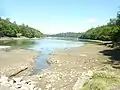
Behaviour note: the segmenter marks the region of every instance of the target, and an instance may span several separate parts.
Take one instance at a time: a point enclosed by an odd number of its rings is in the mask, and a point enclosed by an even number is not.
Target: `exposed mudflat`
[[[39,53],[27,50],[19,49],[13,50],[9,50],[5,49],[7,50],[0,50],[0,76],[3,75],[9,76],[8,77],[17,73],[21,71],[22,70],[26,69],[31,68],[31,65],[34,65],[35,61],[34,59],[38,54]]]
[[[76,82],[78,82],[78,80],[82,75],[84,78],[83,74],[85,74],[90,71],[94,71],[98,69],[99,69],[99,65],[100,61],[103,57],[106,58],[108,58],[102,55],[104,54],[100,53],[100,52],[104,50],[108,49],[108,48],[102,45],[94,44],[87,44],[82,47],[73,48],[66,50],[59,51],[55,52],[51,55],[47,61],[50,65],[51,66],[47,69],[40,71],[40,74],[30,77],[34,80],[39,83],[39,87],[40,86],[42,90],[77,90],[72,88],[76,87],[75,86]],[[96,66],[97,63],[97,68]],[[37,78],[32,78],[35,77]]]
[[[23,80],[30,80],[34,82],[36,82],[37,86],[38,87],[42,90],[79,90],[80,87],[81,89],[85,82],[87,82],[90,77],[91,79],[91,77],[96,70],[100,70],[104,64],[100,64],[104,61],[110,60],[110,57],[106,55],[103,52],[107,50],[111,50],[111,49],[103,45],[95,44],[90,44],[90,43],[80,47],[78,47],[65,50],[57,51],[50,55],[50,56],[47,61],[50,65],[49,68],[45,69],[43,69],[36,75],[28,76],[30,72],[24,73],[26,74],[23,78]],[[19,70],[24,69],[30,67],[30,65],[34,64],[34,59],[33,59],[38,53],[26,50],[21,50],[21,49],[19,50],[5,51],[1,50],[0,53],[0,67],[1,75],[5,74],[5,75],[9,76],[16,72],[21,71]],[[23,76],[25,74],[23,73],[21,74],[17,75],[19,76]],[[34,90],[33,88],[32,90]]]

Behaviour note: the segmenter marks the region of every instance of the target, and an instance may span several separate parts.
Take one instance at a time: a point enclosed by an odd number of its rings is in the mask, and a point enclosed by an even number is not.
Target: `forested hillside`
[[[71,32],[65,33],[61,33],[53,35],[50,36],[57,37],[70,37],[84,39],[100,40],[107,41],[119,42],[120,40],[120,10],[118,13],[117,11],[117,15],[116,18],[110,19],[108,23],[106,25],[100,26],[93,28],[92,28],[88,30],[84,33],[75,33]]]
[[[117,17],[113,19],[109,19],[111,20],[105,25],[96,27],[97,28],[92,28],[85,32],[86,33],[80,34],[82,35],[78,38],[84,39],[88,39],[99,40],[108,41],[119,42],[120,40],[120,10],[117,14]]]
[[[68,32],[66,33],[60,33],[52,35],[48,35],[50,36],[55,37],[67,37],[76,38],[80,37],[80,35],[81,33]]]
[[[4,19],[0,18],[0,37],[21,37],[22,36],[30,38],[38,37],[42,37],[43,35],[40,31],[28,26],[28,25],[23,24],[21,25],[16,24],[16,22],[11,23],[13,22],[9,22],[11,21],[7,18],[8,19]]]

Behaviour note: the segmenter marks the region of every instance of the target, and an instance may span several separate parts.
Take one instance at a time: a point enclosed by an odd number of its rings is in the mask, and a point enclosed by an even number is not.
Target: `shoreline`
[[[18,49],[7,51],[3,49],[3,51],[1,48],[0,53],[1,57],[0,58],[0,76],[5,75],[9,77],[14,76],[18,74],[28,70],[30,71],[33,67],[35,64],[35,59],[39,54],[39,53],[34,51],[22,49]],[[29,73],[31,72],[26,72],[26,74]],[[22,75],[21,73],[20,75]]]
[[[58,90],[73,90],[73,88],[78,80],[78,78],[81,78],[81,75],[90,71],[94,72],[98,70],[104,66],[105,65],[101,63],[110,59],[101,53],[100,52],[105,50],[109,50],[111,49],[107,47],[103,45],[102,45],[87,43],[86,44],[80,47],[71,48],[66,50],[62,50],[53,52],[49,57],[47,61],[49,63],[50,67],[46,69],[42,69],[40,73],[36,75],[33,76],[33,77],[37,77],[32,80],[37,81],[42,90],[53,90],[51,89]],[[32,75],[31,77],[32,78]],[[43,83],[40,83],[41,82]]]
[[[34,51],[22,49],[17,49],[8,51],[2,50],[0,50],[0,56],[1,54],[0,61],[0,90],[21,90],[19,89],[24,90],[24,89],[27,90],[40,90],[42,89],[38,87],[37,83],[33,80],[28,77],[30,77],[29,74],[30,74],[32,70],[34,65],[35,65],[35,59],[39,54],[39,53]]]
[[[34,39],[32,40],[36,39],[40,39],[45,37],[36,38],[32,38],[22,37],[19,38],[15,37],[17,38],[13,37],[9,37],[7,38],[0,38],[0,40],[18,40],[27,39],[25,40],[30,39]]]
[[[31,39],[29,38],[24,37],[18,38],[13,38],[15,37],[11,38],[13,37],[9,38],[11,37],[7,37],[5,38],[0,38],[0,40],[15,40],[26,39]]]
[[[17,77],[19,77],[23,76],[23,79],[26,80],[30,80],[37,83],[37,86],[43,90],[77,90],[76,88],[82,88],[85,82],[88,82],[89,78],[92,78],[92,75],[94,75],[94,72],[102,73],[98,71],[107,71],[106,68],[109,70],[113,70],[114,71],[112,67],[108,64],[106,64],[104,63],[110,60],[110,56],[107,56],[104,51],[109,50],[113,50],[113,49],[97,43],[86,43],[86,44],[80,47],[75,47],[63,50],[59,50],[52,53],[48,58],[46,62],[50,65],[48,68],[44,69],[44,68],[40,70],[38,74],[29,76],[29,70],[28,70],[17,75]],[[28,58],[32,65],[35,63],[35,59],[32,59],[36,57],[37,57],[38,53],[30,50],[23,50],[19,49],[16,53],[22,56],[24,54],[27,60]],[[30,59],[30,57],[26,57],[26,55],[29,56],[33,57]],[[14,55],[15,57],[18,55]],[[13,50],[14,52],[16,51],[14,50]],[[20,59],[23,60],[23,59],[24,58]],[[17,66],[19,66],[18,63]],[[1,50],[0,53],[1,55]],[[29,66],[30,68],[30,63]],[[19,65],[22,66],[24,65]],[[7,53],[9,53],[8,51]],[[85,81],[86,79],[87,81]],[[78,89],[80,90],[82,89]],[[83,88],[82,90],[84,90]],[[31,67],[32,69],[32,66]],[[111,68],[108,68],[109,67]]]

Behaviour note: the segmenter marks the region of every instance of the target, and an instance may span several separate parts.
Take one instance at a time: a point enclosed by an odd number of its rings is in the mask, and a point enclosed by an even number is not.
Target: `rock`
[[[87,71],[89,72],[85,75],[89,75],[87,76],[91,77],[93,76],[93,72],[91,71]]]
[[[52,90],[56,90],[56,88],[52,88]]]
[[[57,65],[60,67],[63,65],[61,64]]]
[[[16,78],[13,77],[13,81],[17,83],[20,83],[22,81],[22,77]]]
[[[84,54],[80,54],[80,56],[84,56],[82,57],[88,56]]]
[[[47,84],[46,86],[46,90],[47,89],[51,88],[51,84]]]
[[[78,79],[76,82],[73,87],[73,90],[80,90],[87,81],[93,76],[93,72],[91,71],[87,71],[89,72],[83,72],[80,78],[79,76]]]
[[[0,90],[37,90],[41,90],[41,88],[38,89],[37,84],[36,86],[36,82],[29,80],[23,80],[23,78],[22,77],[14,78],[14,77],[10,79],[8,77],[4,76],[3,75],[0,79]],[[1,88],[2,86],[2,89]],[[8,89],[6,89],[6,88],[7,88]]]
[[[38,90],[42,90],[40,87]]]
[[[10,80],[9,83],[11,85],[12,85],[16,82],[14,80]]]
[[[22,84],[14,84],[13,87],[16,87],[14,88],[18,89],[22,87]]]
[[[0,83],[5,84],[9,83],[8,82],[8,77],[4,76],[3,75],[0,79]]]
[[[21,88],[18,90],[30,90],[29,85],[25,84],[23,84]]]
[[[56,64],[59,63],[59,60],[56,60],[55,62]]]
[[[84,67],[82,68],[85,70],[88,68]]]

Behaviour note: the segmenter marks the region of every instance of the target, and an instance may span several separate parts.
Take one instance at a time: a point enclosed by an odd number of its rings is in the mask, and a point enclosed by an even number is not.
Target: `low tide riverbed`
[[[42,39],[27,39],[23,40],[25,39],[13,40],[1,40],[0,43],[1,46],[5,45],[10,46],[11,46],[11,49],[7,49],[5,50],[10,51],[12,49],[27,49],[35,51],[36,51],[40,54],[35,58],[36,63],[35,61],[35,66],[33,67],[33,71],[31,72],[32,76],[33,74],[37,74],[40,70],[41,69],[50,67],[49,66],[49,65],[46,60],[47,60],[52,53],[56,51],[69,49],[73,47],[78,47],[83,46],[85,42],[81,42],[76,39],[72,40],[74,39],[65,39],[64,41],[62,37],[62,39],[58,38],[44,38]]]
[[[47,68],[49,67],[49,65],[46,60],[47,60],[52,53],[56,51],[69,49],[73,47],[78,47],[83,46],[85,42],[81,42],[76,40],[65,40],[57,39],[49,38],[45,38],[40,40],[35,40],[35,43],[37,43],[28,49],[30,49],[34,50],[38,52],[40,52],[40,57],[39,55],[36,59],[36,64],[33,70],[32,74],[34,74],[38,72],[39,72],[40,69]]]
[[[108,50],[110,50],[110,48],[108,48],[102,45],[96,44],[89,44],[83,45],[86,43],[75,40],[61,40],[45,38],[46,39],[40,39],[30,40],[30,41],[35,43],[30,44],[26,44],[28,45],[26,49],[33,50],[31,51],[36,51],[40,54],[39,55],[35,60],[36,60],[36,64],[34,66],[33,72],[30,73],[33,75],[28,76],[24,76],[24,79],[29,79],[36,82],[41,89],[44,90],[77,90],[74,88],[79,88],[80,85],[81,89],[83,85],[86,81],[86,76],[92,75],[91,71],[93,72],[97,70],[102,67],[103,68],[101,61],[103,60],[105,62],[104,60],[109,60],[109,57],[105,57],[107,56],[103,55],[103,51]],[[17,43],[14,45],[19,44],[17,45],[24,45],[20,43],[19,42],[18,40]],[[10,50],[6,50],[6,52],[10,52]],[[85,73],[89,71],[89,75]],[[29,57],[29,54],[27,54],[25,55]],[[49,65],[46,63],[49,62]],[[8,45],[10,44],[9,42]],[[19,47],[22,48],[24,47]],[[3,43],[2,45],[4,45]],[[13,45],[15,44],[11,44]],[[18,48],[17,46],[16,48]],[[13,50],[13,47],[12,48]]]

